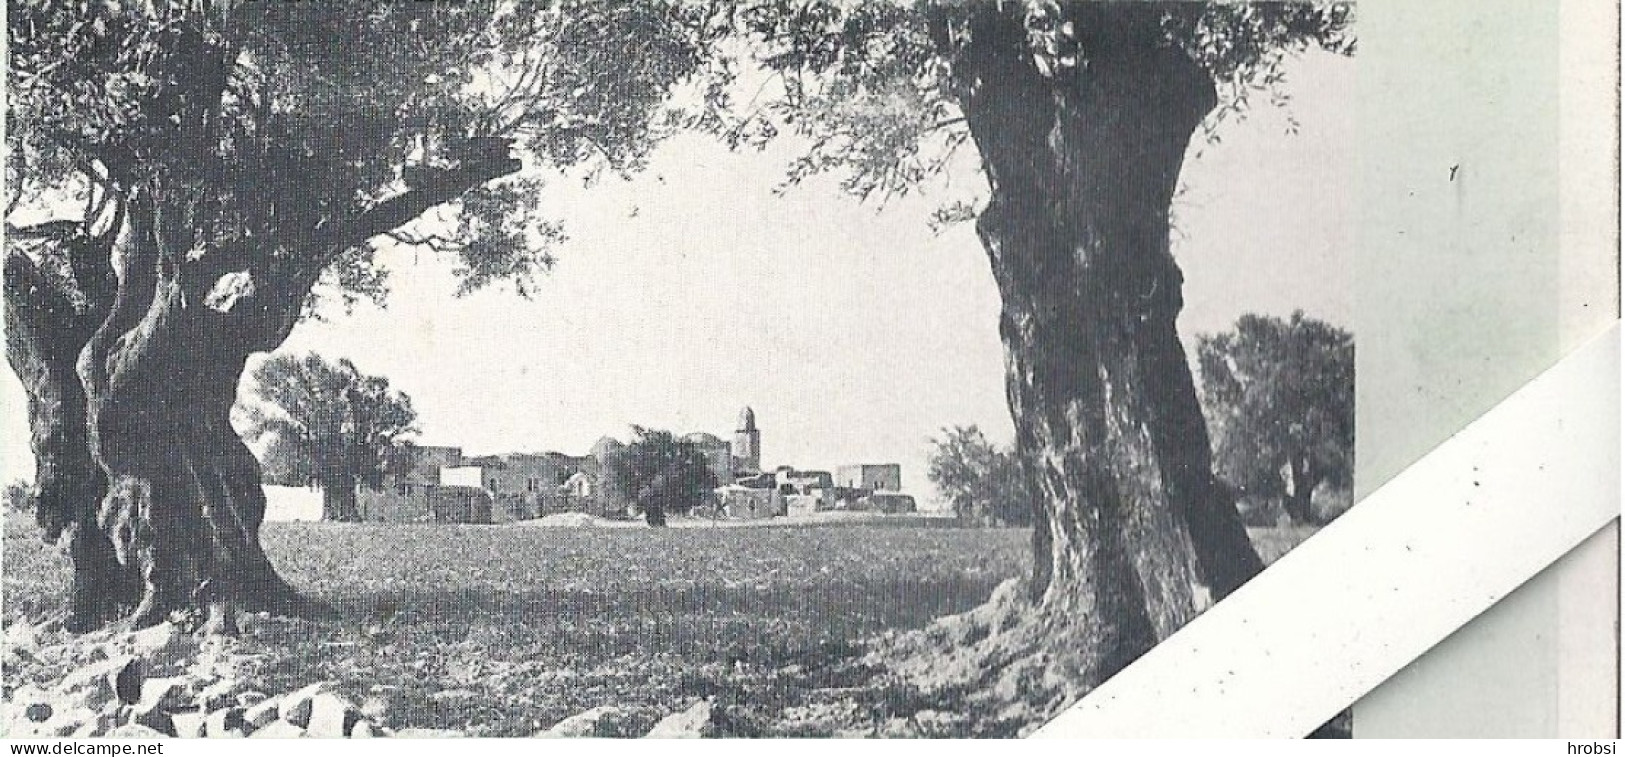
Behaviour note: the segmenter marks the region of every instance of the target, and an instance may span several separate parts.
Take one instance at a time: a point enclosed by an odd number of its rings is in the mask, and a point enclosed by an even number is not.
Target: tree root
[[[864,662],[884,670],[898,682],[916,690],[923,701],[953,702],[953,708],[977,713],[984,722],[975,729],[981,733],[1029,734],[1067,708],[1099,683],[1088,672],[1099,647],[1098,623],[1074,613],[1047,611],[1030,599],[1024,581],[1013,579],[998,586],[987,603],[962,614],[940,618],[926,628],[883,636],[874,643]]]

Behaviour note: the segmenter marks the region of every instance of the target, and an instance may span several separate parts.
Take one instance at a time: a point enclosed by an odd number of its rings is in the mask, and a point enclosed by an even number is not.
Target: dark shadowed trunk
[[[27,391],[40,497],[39,518],[47,540],[69,533],[73,572],[67,627],[77,631],[128,616],[137,627],[159,623],[173,610],[208,608],[213,628],[230,631],[236,608],[300,615],[327,614],[329,609],[300,595],[276,572],[261,546],[259,533],[266,507],[259,463],[229,424],[238,382],[249,355],[274,349],[287,338],[321,272],[337,255],[491,179],[519,170],[519,161],[493,153],[428,175],[418,186],[350,214],[331,215],[298,193],[299,181],[267,183],[295,188],[277,204],[281,226],[254,234],[204,235],[208,190],[182,172],[124,182],[105,234],[88,236],[98,219],[54,222],[30,229],[8,229],[4,292],[8,359]],[[339,510],[355,514],[353,484],[349,499]],[[187,154],[208,155],[206,144]]]
[[[187,249],[188,231],[174,212],[167,218],[145,192],[131,198],[123,241],[120,287],[112,309],[80,353],[76,369],[86,394],[90,452],[108,478],[108,490],[94,524],[113,545],[124,581],[134,577],[142,589],[131,618],[137,626],[160,622],[172,610],[202,605],[217,609],[233,607],[297,614],[321,609],[295,593],[273,568],[258,542],[265,506],[259,464],[229,424],[229,416],[244,363],[253,351],[272,348],[284,339],[299,314],[293,298],[244,271],[220,266],[242,257],[223,250],[206,264],[186,265],[176,251]],[[75,565],[77,573],[94,567]]]
[[[1314,525],[1319,523],[1313,509],[1313,493],[1319,482],[1314,472],[1312,463],[1304,458],[1293,461],[1289,466],[1290,472],[1290,491],[1284,501],[1284,509],[1294,524],[1301,525]]]
[[[228,423],[238,378],[250,351],[284,339],[298,311],[267,306],[276,290],[263,286],[257,298],[250,283],[227,294],[161,260],[157,212],[151,202],[136,201],[121,209],[106,235],[92,240],[83,231],[29,251],[15,248],[7,255],[5,295],[8,357],[28,393],[40,498],[39,518],[47,540],[69,533],[73,572],[67,627],[81,631],[129,614],[138,626],[161,622],[172,609],[209,606],[229,629],[229,606],[306,614],[322,608],[298,596],[277,574],[258,543],[265,506],[259,464]],[[52,275],[63,256],[75,264],[71,276]],[[12,228],[13,241],[30,233]],[[115,277],[110,260],[123,261]]]
[[[1163,45],[1155,10],[1136,3],[1078,3],[1063,11],[1080,33],[1078,64],[1046,73],[1035,65],[1021,18],[990,4],[973,11],[969,39],[957,57],[962,105],[991,182],[992,198],[976,224],[1003,299],[1001,334],[1006,347],[1007,391],[1023,465],[1036,499],[1034,598],[1044,615],[1080,619],[1090,650],[1074,650],[1088,685],[1104,680],[1192,618],[1196,610],[1192,584],[1203,583],[1220,598],[1262,569],[1233,503],[1213,476],[1207,433],[1175,322],[1182,305],[1182,278],[1169,250],[1169,211],[1185,152],[1194,131],[1216,102],[1214,84],[1187,55]]]
[[[55,543],[67,533],[70,560],[87,569],[75,571],[68,604],[70,628],[86,627],[115,618],[121,606],[133,605],[139,595],[139,584],[133,575],[119,569],[112,543],[94,524],[106,488],[106,475],[91,457],[87,436],[85,394],[75,369],[77,356],[111,306],[117,284],[108,261],[111,237],[91,237],[75,226],[28,242],[29,230],[8,229],[8,252],[5,259],[4,284],[8,361],[25,386],[36,468],[37,518],[44,540]],[[41,260],[60,261],[66,258],[77,286],[72,293],[23,251],[32,245]]]
[[[323,512],[322,517],[323,521],[358,522],[362,519],[357,502],[356,486],[352,477],[343,474],[323,479],[320,484],[323,494]]]

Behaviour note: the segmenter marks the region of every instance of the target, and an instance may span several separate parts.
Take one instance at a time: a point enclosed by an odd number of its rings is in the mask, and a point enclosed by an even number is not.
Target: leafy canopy
[[[1053,88],[1060,90],[1088,77],[1092,33],[1109,13],[1149,15],[1157,43],[1179,48],[1204,67],[1220,91],[1220,105],[1206,124],[1209,136],[1222,120],[1244,114],[1258,95],[1284,105],[1285,61],[1313,46],[1346,55],[1355,52],[1351,4],[1158,2],[917,2],[910,4],[871,0],[768,0],[740,4],[726,13],[733,32],[749,42],[729,49],[745,60],[730,60],[725,71],[765,69],[770,76],[743,107],[733,107],[717,124],[733,143],[758,144],[787,129],[807,139],[811,147],[788,170],[789,184],[829,171],[841,173],[843,189],[864,198],[903,195],[946,170],[969,137],[961,108],[974,89],[1006,84],[966,77],[956,62],[965,54],[999,54],[1029,58]],[[1012,40],[977,33],[978,21],[990,15],[1002,16],[1026,31]],[[938,221],[964,220],[974,214],[968,203],[941,210]]]
[[[10,83],[7,91],[8,216],[33,204],[36,218],[68,199],[85,201],[78,220],[95,223],[108,202],[150,186],[173,212],[186,212],[194,255],[248,245],[261,273],[297,281],[313,267],[348,292],[381,298],[386,290],[369,241],[384,233],[456,257],[466,290],[508,279],[525,292],[528,278],[551,263],[546,246],[562,234],[535,203],[545,176],[563,170],[633,170],[664,132],[660,104],[700,63],[701,49],[686,18],[696,12],[678,3],[609,0],[319,3],[92,0],[10,0],[7,13]],[[526,171],[492,182],[489,173],[456,174],[452,169],[506,155],[510,140],[526,162]],[[449,202],[445,212],[399,231],[424,210]],[[332,241],[341,248],[335,253],[312,243]],[[392,206],[415,189],[421,197]]]
[[[981,46],[1017,46],[1001,52],[1031,58],[1057,88],[1087,75],[1093,13],[1154,14],[1161,43],[1182,48],[1205,67],[1226,94],[1214,120],[1245,111],[1256,92],[1279,94],[1283,60],[1312,45],[1352,53],[1350,4],[891,2],[884,0],[767,0],[692,2],[673,0],[475,0],[463,3],[394,2],[292,3],[186,0],[8,0],[7,179],[8,219],[49,216],[65,201],[84,203],[77,219],[92,225],[138,185],[159,185],[185,216],[189,255],[245,246],[258,275],[285,282],[303,298],[319,275],[331,291],[383,301],[388,282],[373,252],[382,238],[454,257],[464,292],[506,280],[527,295],[564,229],[539,203],[541,188],[561,171],[626,173],[640,168],[659,139],[681,130],[709,131],[733,146],[760,145],[786,132],[800,135],[808,147],[787,173],[790,184],[823,172],[840,172],[845,189],[864,198],[903,194],[945,171],[969,137],[960,111],[968,91],[1001,83],[963,80],[955,61]],[[510,139],[526,170],[469,172],[450,182],[442,172],[490,159]],[[993,13],[1027,30],[1014,40],[977,35],[974,21]],[[961,202],[942,209],[938,221],[968,219],[975,209]]]
[[[604,476],[606,487],[612,498],[630,504],[642,512],[650,525],[664,525],[667,513],[685,513],[702,504],[711,491],[718,484],[705,456],[698,446],[679,438],[669,431],[634,426],[634,440],[624,447],[611,451],[604,461]]]
[[[976,426],[945,428],[941,439],[932,439],[933,449],[928,460],[928,478],[950,504],[956,516],[968,521],[992,525],[1031,525],[1035,512],[1032,497],[1014,450],[1001,448],[991,443]]]
[[[1324,480],[1345,487],[1352,477],[1354,458],[1354,345],[1350,333],[1298,312],[1286,319],[1251,314],[1241,317],[1232,331],[1199,337],[1197,349],[1201,368],[1202,393],[1212,429],[1216,470],[1221,477],[1246,491],[1266,496],[1280,496],[1284,489],[1283,471],[1293,466],[1308,474],[1310,488]]]
[[[299,485],[314,479],[324,486],[364,486],[379,488],[387,474],[403,472],[411,460],[410,437],[417,433],[416,415],[408,395],[391,389],[387,378],[363,374],[346,358],[333,363],[314,353],[298,356],[282,353],[263,361],[252,373],[254,401],[238,403],[237,421],[246,439],[263,445],[262,459],[274,479]]]

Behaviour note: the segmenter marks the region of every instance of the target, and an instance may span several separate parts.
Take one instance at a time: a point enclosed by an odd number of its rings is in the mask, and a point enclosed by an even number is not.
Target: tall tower
[[[761,471],[760,433],[757,428],[754,411],[747,405],[740,413],[733,445],[733,452],[735,459],[736,475],[753,475]]]

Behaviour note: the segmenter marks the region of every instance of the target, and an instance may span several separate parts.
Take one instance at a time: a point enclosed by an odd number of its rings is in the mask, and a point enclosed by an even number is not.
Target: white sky
[[[733,153],[698,137],[671,141],[657,152],[648,171],[630,183],[611,179],[589,190],[561,190],[553,200],[571,238],[529,302],[501,288],[456,300],[451,265],[408,253],[390,253],[393,294],[385,311],[364,304],[354,314],[300,325],[283,349],[350,358],[365,372],[383,374],[414,399],[425,443],[461,445],[469,454],[556,450],[580,455],[602,434],[626,437],[628,423],[730,437],[740,406],[755,407],[766,464],[826,469],[858,462],[900,462],[906,488],[926,502],[935,496],[924,476],[929,437],[950,424],[978,424],[995,440],[1008,441],[1012,432],[1004,397],[997,294],[983,253],[968,223],[934,236],[925,219],[945,194],[861,206],[824,180],[773,195],[795,145],[783,142],[765,153]],[[1175,251],[1186,275],[1184,335],[1223,330],[1244,312],[1286,314],[1297,308],[1347,328],[1352,321],[1351,286],[1354,61],[1316,53],[1289,65],[1291,110],[1302,128],[1288,137],[1284,112],[1265,108],[1221,128],[1222,143],[1204,146],[1185,166],[1186,191],[1176,205]],[[33,477],[22,389],[10,370],[0,375],[0,481]],[[981,178],[963,171],[953,179],[962,190]]]

